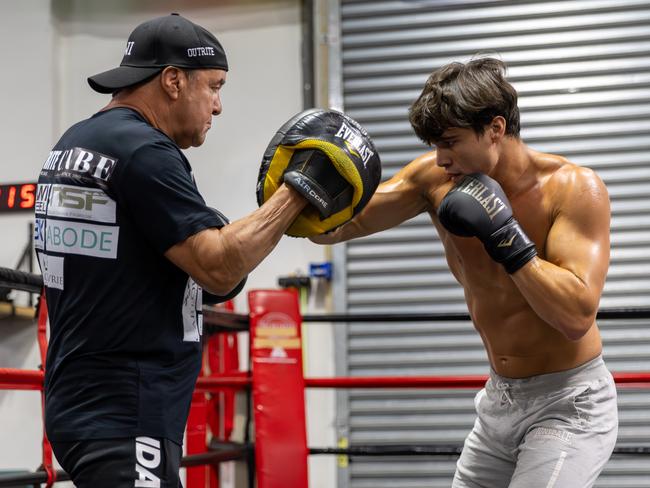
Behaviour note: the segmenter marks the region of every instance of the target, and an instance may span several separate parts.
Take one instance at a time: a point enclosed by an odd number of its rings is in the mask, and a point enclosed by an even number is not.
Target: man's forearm
[[[288,227],[295,219],[306,205],[306,201],[293,190],[283,185],[264,205],[247,216],[232,223],[222,229],[224,255],[230,258],[226,264],[228,271],[232,274],[242,274],[239,279],[254,269],[275,247]]]
[[[569,270],[560,267],[536,257],[515,273],[511,275],[514,282],[528,303],[540,318],[572,340],[576,340],[582,337],[593,324],[599,303],[600,290],[589,289],[585,282]]]
[[[355,237],[357,237],[349,230],[353,230],[353,222],[348,222],[342,226],[330,232],[324,234],[308,237],[312,242],[323,245],[330,245],[346,241]]]
[[[272,251],[286,230],[306,205],[306,201],[292,189],[283,186],[263,206],[245,217],[229,224],[220,229],[213,228],[200,232],[168,251],[167,255],[175,264],[183,269],[205,288],[212,293],[220,295],[228,293]]]

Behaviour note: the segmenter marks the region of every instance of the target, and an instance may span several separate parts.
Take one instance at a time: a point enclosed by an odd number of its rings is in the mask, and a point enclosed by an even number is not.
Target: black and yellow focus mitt
[[[307,237],[322,234],[347,222],[364,208],[379,185],[381,174],[380,158],[374,145],[367,133],[355,120],[340,112],[332,110],[310,109],[297,114],[284,124],[273,137],[264,154],[257,183],[257,201],[260,206],[271,197],[283,182],[293,187],[312,204],[307,206],[285,233],[297,237]]]

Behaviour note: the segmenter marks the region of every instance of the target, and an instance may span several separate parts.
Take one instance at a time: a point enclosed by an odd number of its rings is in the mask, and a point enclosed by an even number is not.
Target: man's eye
[[[457,141],[440,141],[435,145],[438,147],[445,149],[451,148],[454,144]]]

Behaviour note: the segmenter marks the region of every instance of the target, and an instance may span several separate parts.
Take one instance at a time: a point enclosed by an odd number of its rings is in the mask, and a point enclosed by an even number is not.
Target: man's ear
[[[161,87],[166,94],[173,100],[178,99],[180,92],[184,87],[187,81],[185,74],[180,68],[169,66],[162,71],[160,78]]]
[[[492,120],[488,126],[488,131],[491,139],[495,142],[503,138],[506,132],[506,119],[502,116],[495,116]]]

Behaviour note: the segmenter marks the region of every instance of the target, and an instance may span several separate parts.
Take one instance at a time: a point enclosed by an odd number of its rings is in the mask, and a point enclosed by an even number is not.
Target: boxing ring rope
[[[307,314],[302,316],[302,322],[351,323],[376,322],[416,322],[439,321],[468,321],[471,317],[466,313],[459,312],[453,313],[381,314]],[[238,314],[215,310],[205,309],[204,316],[206,331],[213,332],[230,331],[234,332],[249,331],[248,315]],[[640,307],[636,308],[616,308],[602,309],[597,312],[596,318],[600,320],[607,319],[629,319],[650,318],[650,307]]]
[[[25,390],[41,390],[43,385],[43,379],[44,375],[42,371],[38,370],[24,370],[9,368],[0,368],[0,389]]]
[[[213,441],[206,452],[184,456],[182,464],[185,468],[206,465],[217,466],[220,462],[245,459],[256,463],[259,488],[282,486],[306,487],[306,458],[307,454],[322,455],[378,456],[422,455],[459,455],[462,446],[430,445],[388,446],[306,447],[304,403],[304,388],[483,388],[488,375],[389,377],[353,377],[305,378],[302,372],[302,345],[300,341],[300,323],[305,322],[393,322],[469,320],[468,314],[368,314],[300,315],[297,294],[289,291],[268,290],[249,293],[250,316],[206,307],[204,311],[204,332],[214,333],[250,331],[252,366],[248,372],[231,371],[219,376],[202,376],[197,379],[195,394],[232,392],[242,390],[253,391],[256,442],[218,444]],[[43,391],[43,371],[0,368],[0,389]],[[47,463],[48,445],[44,436],[43,454],[45,471],[15,475],[0,475],[0,487],[26,483],[51,483],[68,479],[65,473],[52,471],[51,460]],[[0,268],[0,286],[40,294],[41,276]],[[604,309],[598,312],[599,319],[634,318],[650,318],[650,308]],[[650,387],[650,373],[613,372],[616,383],[622,387]],[[292,438],[291,445],[278,450],[285,453],[291,447],[290,460],[281,461],[276,468],[268,446],[277,445],[279,433],[281,444]],[[39,345],[44,353],[46,309],[42,296],[39,311]],[[304,470],[298,470],[298,482],[277,481],[286,475],[287,467],[296,468],[295,459],[304,459]],[[615,449],[614,454],[650,454],[650,446],[622,446]],[[297,407],[299,412],[287,421],[286,411],[294,411]],[[280,345],[284,355],[274,356],[276,345]],[[287,436],[286,428],[295,431]],[[250,458],[254,448],[255,458]]]
[[[325,378],[311,377],[304,377],[304,386],[311,388],[453,388],[461,389],[474,388],[482,388],[488,379],[488,375],[466,375],[464,376],[424,376],[402,377],[329,377]],[[241,374],[214,378],[198,378],[196,385],[197,391],[212,392],[216,389],[225,388],[243,389],[252,385],[252,379],[248,373],[242,372]],[[650,386],[650,373],[612,373],[617,385],[644,386]]]
[[[0,268],[0,288],[7,288],[15,290],[23,291],[40,294],[43,286],[43,284],[41,276],[36,274],[4,268]]]
[[[340,323],[363,322],[411,322],[434,321],[467,321],[471,319],[468,313],[457,312],[455,313],[445,313],[387,314],[330,314],[308,315],[302,316],[303,322],[327,322]],[[650,318],[650,307],[638,307],[636,308],[614,308],[602,309],[597,312],[596,319],[629,319]]]

